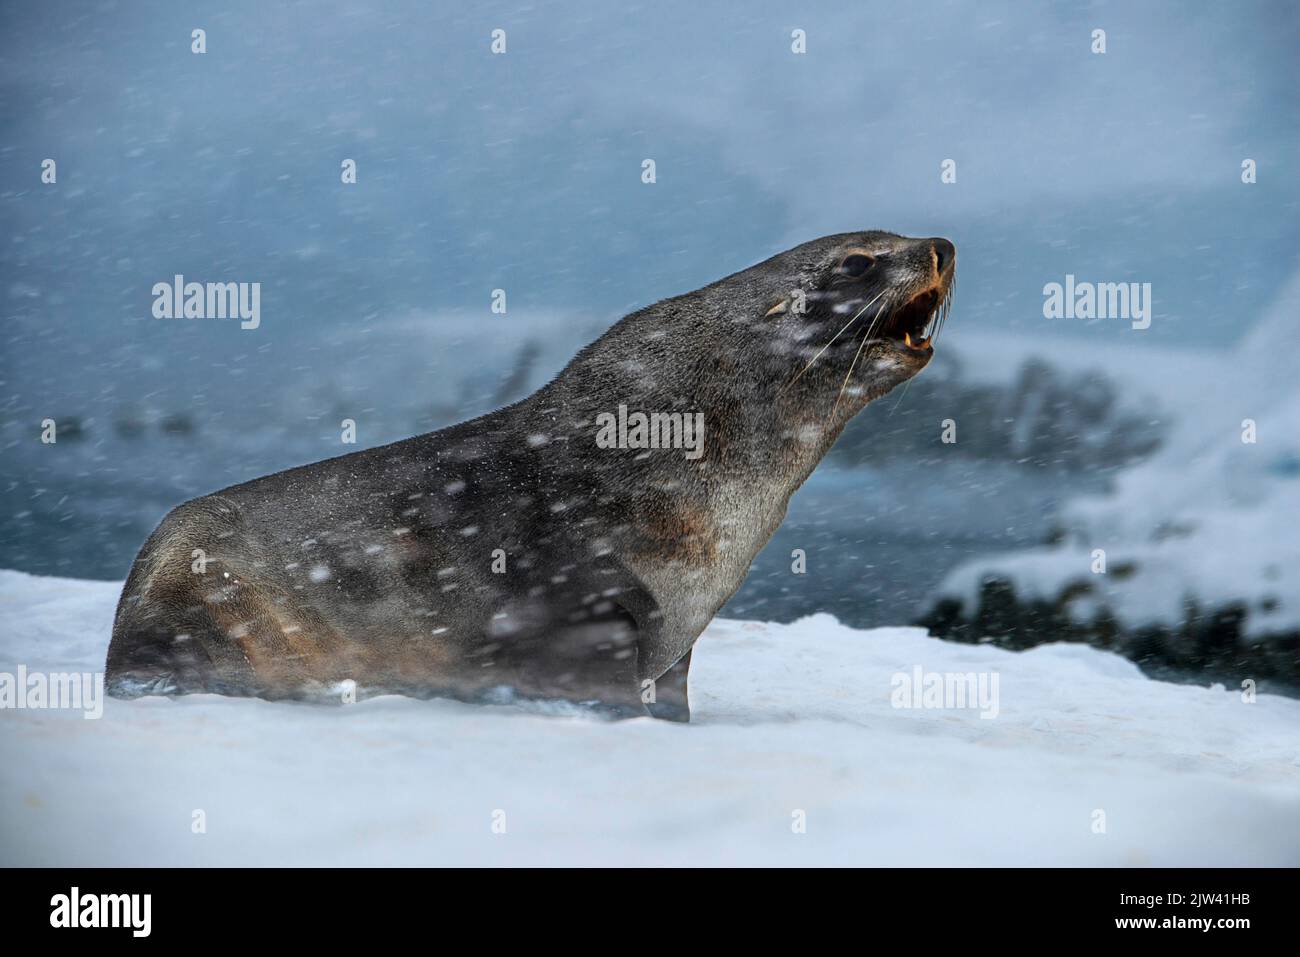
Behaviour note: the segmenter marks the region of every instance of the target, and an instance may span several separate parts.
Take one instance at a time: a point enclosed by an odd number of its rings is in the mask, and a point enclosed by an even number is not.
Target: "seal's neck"
[[[597,443],[602,423],[617,422],[619,444],[643,437],[623,427],[630,415],[674,425],[684,416],[704,424],[700,451],[657,444],[635,460],[648,481],[674,480],[702,486],[748,480],[776,486],[787,498],[811,474],[853,415],[866,403],[858,396],[837,394],[841,378],[824,374],[795,380],[791,357],[773,351],[746,311],[731,319],[715,314],[706,322],[683,322],[677,310],[714,312],[701,303],[670,300],[626,317],[578,354],[561,375],[524,402],[537,413],[565,418],[574,432],[570,447],[593,452],[579,455],[587,465],[600,469],[610,457],[593,453],[608,446],[608,433]],[[633,469],[620,469],[626,478],[633,478]]]

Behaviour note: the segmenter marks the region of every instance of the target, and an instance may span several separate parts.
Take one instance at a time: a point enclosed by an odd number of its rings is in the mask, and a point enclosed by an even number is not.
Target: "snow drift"
[[[489,707],[384,697],[333,707],[202,696],[108,702],[100,721],[69,710],[0,710],[0,865],[349,865],[414,864],[1300,865],[1299,701],[1262,694],[1249,704],[1238,691],[1152,682],[1116,655],[1079,645],[1049,645],[1023,653],[936,641],[915,627],[858,631],[816,615],[788,625],[717,620],[699,641],[692,669],[693,724],[684,726],[644,719],[610,724],[566,706]],[[100,671],[119,585],[0,572],[0,670]],[[924,672],[998,675],[999,707],[991,720],[973,708],[896,708],[895,675]]]

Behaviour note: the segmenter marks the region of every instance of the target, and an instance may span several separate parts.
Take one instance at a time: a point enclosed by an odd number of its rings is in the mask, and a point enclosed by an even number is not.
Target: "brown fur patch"
[[[665,562],[678,562],[695,566],[702,566],[717,562],[719,533],[713,514],[706,508],[683,499],[671,499],[664,497],[656,502],[645,517],[642,545],[638,550],[643,557]]]

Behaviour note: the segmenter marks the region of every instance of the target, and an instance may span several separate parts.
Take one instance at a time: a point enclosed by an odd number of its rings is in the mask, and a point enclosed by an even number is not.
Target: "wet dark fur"
[[[119,603],[107,661],[109,690],[116,694],[216,692],[286,698],[338,693],[338,682],[354,680],[361,690],[480,699],[501,693],[593,702],[615,714],[687,718],[686,679],[691,644],[740,583],[755,555],[784,517],[786,504],[857,410],[922,369],[930,357],[877,333],[862,346],[871,317],[880,325],[904,300],[931,285],[946,299],[953,269],[938,273],[931,242],[871,232],[825,236],[698,290],[631,313],[581,352],[554,381],[515,405],[440,431],[266,476],[183,504],[162,520],[137,557]],[[693,462],[680,451],[597,448],[596,415],[616,412],[620,403],[632,410],[705,414],[704,455]],[[843,257],[854,249],[871,251],[873,264],[865,277],[844,276]],[[873,296],[878,301],[802,374],[812,357]],[[494,549],[505,550],[506,573],[492,572]],[[794,289],[807,294],[807,313],[795,310]],[[207,558],[202,573],[192,569],[197,549]]]

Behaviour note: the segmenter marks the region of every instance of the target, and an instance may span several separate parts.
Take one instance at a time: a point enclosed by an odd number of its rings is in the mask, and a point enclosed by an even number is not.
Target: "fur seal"
[[[514,405],[432,433],[269,475],[183,503],[164,518],[134,561],[117,608],[105,669],[110,692],[120,697],[205,692],[292,699],[334,693],[349,679],[359,691],[491,700],[507,695],[586,702],[615,716],[646,715],[688,721],[686,683],[692,644],[745,576],[755,556],[784,518],[788,502],[857,411],[925,368],[950,301],[956,251],[949,240],[867,231],[817,238],[707,286],[633,312],[583,349],[552,382]]]

